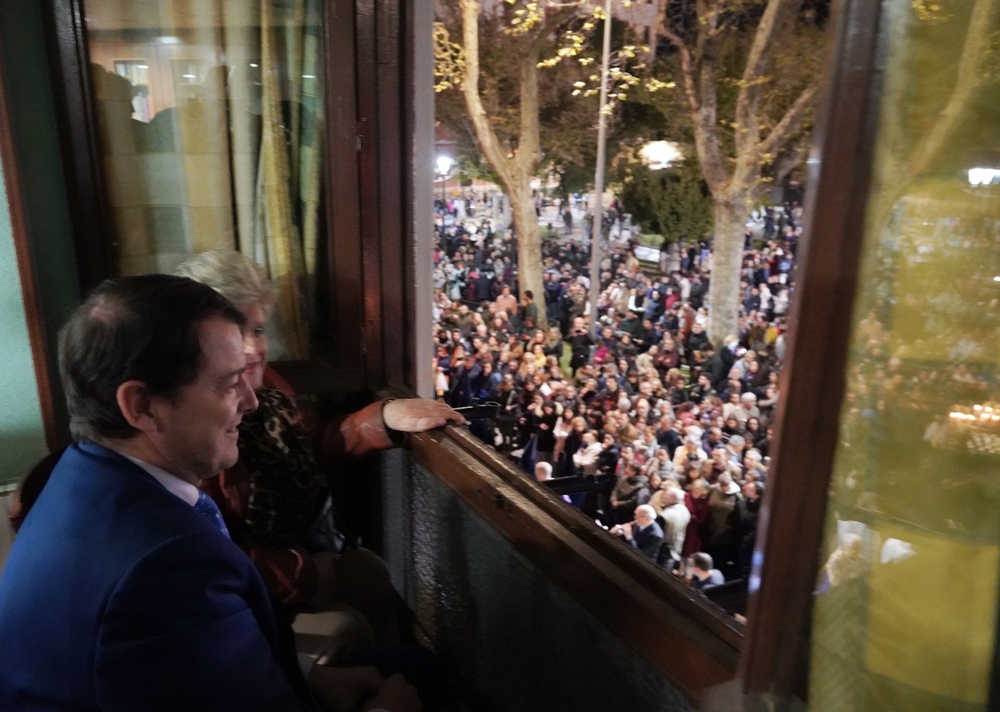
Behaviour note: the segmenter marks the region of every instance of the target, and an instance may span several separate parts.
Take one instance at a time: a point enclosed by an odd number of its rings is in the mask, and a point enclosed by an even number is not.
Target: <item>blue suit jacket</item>
[[[165,489],[137,465],[98,445],[83,443],[68,448],[18,533],[0,583],[0,710],[312,710],[311,698],[298,668],[289,627],[277,619],[265,585],[248,557],[198,512]]]

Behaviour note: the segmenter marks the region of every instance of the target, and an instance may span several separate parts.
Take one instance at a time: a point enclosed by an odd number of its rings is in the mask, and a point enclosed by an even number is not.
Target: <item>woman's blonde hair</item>
[[[174,269],[174,275],[185,277],[210,286],[239,308],[243,309],[256,302],[266,308],[273,306],[276,294],[275,288],[271,283],[262,267],[250,258],[234,250],[215,250],[198,253]]]

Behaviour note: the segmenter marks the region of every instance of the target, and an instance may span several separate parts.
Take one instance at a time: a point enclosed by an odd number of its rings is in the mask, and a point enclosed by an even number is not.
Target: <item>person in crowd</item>
[[[692,579],[690,584],[693,589],[703,591],[709,588],[725,583],[725,579],[721,571],[714,567],[713,558],[709,554],[702,552],[698,552],[691,557],[692,565]]]
[[[687,530],[691,519],[691,514],[684,503],[685,492],[670,480],[667,485],[662,491],[664,495],[663,501],[665,506],[658,513],[664,522],[664,540],[669,544],[670,556],[675,564],[681,562]]]
[[[0,582],[0,636],[8,664],[0,666],[0,706],[7,709],[248,710],[386,709],[395,712],[420,709],[414,690],[399,675],[385,680],[371,668],[333,668],[314,664],[306,676],[298,664],[285,611],[275,607],[257,567],[235,543],[219,508],[197,486],[238,463],[241,424],[259,408],[251,378],[256,367],[245,350],[243,335],[249,325],[246,315],[214,290],[191,280],[167,275],[143,275],[105,282],[92,292],[59,333],[59,366],[75,441],[58,460],[20,527]]]
[[[509,315],[517,313],[518,303],[516,297],[511,294],[510,286],[504,284],[500,294],[495,300],[497,311],[502,311]]]
[[[652,507],[647,504],[641,504],[634,509],[634,515],[632,521],[614,525],[609,531],[618,536],[648,559],[655,562],[661,545],[664,540],[664,532],[660,526],[655,520],[655,512]]]
[[[683,467],[686,463],[693,459],[702,462],[707,460],[708,456],[701,446],[700,436],[696,433],[692,433],[685,436],[682,446],[675,451],[673,462],[675,468]]]
[[[617,469],[622,452],[622,448],[616,439],[614,434],[610,432],[605,432],[601,442],[602,450],[598,457],[598,462],[597,467],[599,474],[606,475],[614,475]]]
[[[704,551],[711,554],[724,572],[733,572],[736,562],[739,526],[739,512],[737,506],[741,498],[740,487],[733,480],[728,472],[719,475],[716,484],[712,485],[707,499],[709,512],[705,527]]]
[[[610,496],[611,518],[616,525],[630,521],[636,506],[643,504],[647,504],[652,494],[650,490],[648,480],[643,476],[637,463],[632,462],[622,471],[622,475],[618,480]]]
[[[685,537],[683,556],[685,557],[702,550],[703,545],[704,531],[709,514],[708,499],[709,484],[698,476],[697,470],[692,470],[692,478],[688,490],[685,494],[684,503],[691,515]]]
[[[643,472],[647,478],[651,478],[654,474],[660,477],[661,481],[669,478],[674,474],[675,470],[674,466],[669,457],[669,451],[665,448],[657,446],[654,456],[648,459],[643,468]]]
[[[755,545],[761,500],[764,490],[764,485],[756,481],[748,481],[742,488],[743,498],[737,503],[738,517],[738,549],[737,556],[738,574],[745,579],[749,577],[752,562],[753,550]]]
[[[603,449],[602,444],[597,440],[598,435],[595,431],[591,430],[583,434],[581,448],[572,456],[574,465],[580,474],[587,476],[592,476],[598,474],[599,459]]]

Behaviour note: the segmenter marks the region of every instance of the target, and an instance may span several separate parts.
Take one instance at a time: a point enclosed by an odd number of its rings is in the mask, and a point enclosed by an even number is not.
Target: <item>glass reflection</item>
[[[1000,14],[991,0],[929,4],[898,0],[883,1],[889,37],[889,57],[880,109],[873,189],[870,197],[844,403],[828,513],[825,562],[815,597],[810,702],[812,710],[976,710],[986,706],[994,641],[1000,532],[1000,481],[996,475],[1000,445],[1000,249],[1000,188],[993,172],[1000,167],[1000,95],[995,64]]]
[[[279,292],[275,315],[277,358],[305,358],[308,354],[318,265],[323,123],[321,6],[318,0],[243,0],[239,2],[167,0],[138,3],[127,0],[90,0],[86,3],[87,43],[113,249],[118,274],[170,271],[192,253],[221,248],[238,249],[266,267]]]

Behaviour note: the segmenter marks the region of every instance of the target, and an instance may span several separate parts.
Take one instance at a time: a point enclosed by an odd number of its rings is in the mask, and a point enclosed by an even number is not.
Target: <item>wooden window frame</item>
[[[839,418],[837,407],[815,412],[815,403],[840,403],[874,143],[877,102],[885,56],[878,1],[836,0],[830,20],[834,31],[810,163],[810,186],[788,342],[788,366],[782,376],[771,476],[762,506],[753,577],[761,582],[750,598],[749,619],[741,635],[740,627],[610,537],[458,428],[413,437],[415,457],[623,638],[693,699],[701,699],[716,685],[734,678],[743,693],[805,698],[810,614]],[[361,347],[335,364],[286,363],[284,371],[302,392],[377,390],[390,382],[406,383],[427,394],[429,376],[424,373],[430,341],[430,211],[432,128],[426,113],[433,106],[429,0],[326,0],[325,9],[327,100],[327,228],[331,243],[329,297],[339,332],[361,332]],[[101,237],[107,224],[84,39],[82,0],[43,0],[51,33],[50,50],[61,104],[63,144],[81,284],[88,289],[110,274],[111,257]],[[28,198],[17,191],[16,150],[9,140],[1,145],[18,245],[28,239],[15,207]],[[45,357],[38,313],[29,304],[40,297],[26,292],[33,353]],[[31,269],[18,251],[23,284],[32,290]],[[612,608],[604,595],[593,595],[595,575],[601,591],[615,596]]]
[[[36,382],[43,428],[47,447],[51,450],[59,446],[61,439],[60,416],[65,409],[61,408],[57,390],[52,386],[59,381],[55,359],[49,358],[41,299],[32,260],[28,226],[25,207],[25,196],[22,191],[22,175],[15,146],[15,136],[7,104],[6,84],[9,80],[5,75],[5,67],[0,63],[0,159],[3,169],[4,185],[9,208],[9,213],[29,342]],[[0,56],[4,55],[0,41]]]
[[[692,673],[680,657],[707,655],[731,673],[739,692],[752,698],[807,699],[811,603],[818,570],[830,479],[839,426],[839,406],[816,411],[815,403],[842,403],[848,347],[876,135],[878,102],[888,40],[881,22],[881,1],[836,0],[830,17],[832,34],[809,163],[810,189],[805,208],[805,237],[801,242],[787,344],[787,366],[780,377],[782,397],[777,410],[771,470],[761,510],[746,627],[739,626],[602,531],[465,432],[450,427],[447,436],[476,462],[461,459],[440,437],[429,435],[413,439],[417,458],[611,628],[694,700],[702,701],[721,680],[713,674]],[[581,581],[572,566],[588,567],[588,559],[569,553],[568,535],[613,566],[601,584],[622,593],[613,606],[591,599],[592,578]],[[660,649],[648,641],[668,637],[682,648]],[[543,511],[547,520],[532,527],[528,513]],[[649,593],[655,597],[659,612],[647,607]],[[688,626],[672,627],[680,614]],[[737,650],[733,668],[729,651]]]

